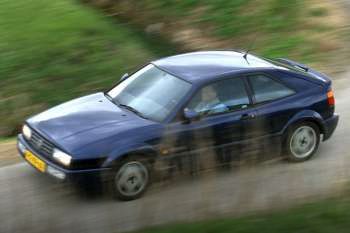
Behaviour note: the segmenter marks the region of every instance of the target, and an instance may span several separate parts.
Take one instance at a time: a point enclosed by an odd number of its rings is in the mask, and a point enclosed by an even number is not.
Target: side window
[[[294,90],[293,90],[274,80],[266,76],[262,75],[257,75],[255,76],[250,76],[249,79],[254,93],[255,99],[257,103],[260,103],[285,97],[291,95],[295,93]]]
[[[202,115],[207,115],[226,112],[232,111],[240,109],[245,108],[249,105],[249,99],[245,87],[243,80],[240,78],[233,78],[219,81],[208,85],[199,90],[196,95],[192,99],[187,107],[194,110]]]

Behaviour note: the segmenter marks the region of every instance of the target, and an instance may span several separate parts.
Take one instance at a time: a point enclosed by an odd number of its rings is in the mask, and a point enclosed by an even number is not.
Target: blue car
[[[268,153],[259,153],[262,155],[277,152],[292,161],[297,162],[308,160],[316,153],[320,142],[329,139],[337,125],[339,116],[335,113],[335,102],[330,78],[302,64],[286,59],[267,59],[248,53],[237,51],[204,51],[177,55],[161,59],[150,63],[130,75],[124,75],[116,86],[104,93],[100,92],[75,99],[52,108],[28,119],[23,126],[22,133],[18,135],[18,150],[25,160],[39,171],[61,180],[89,180],[95,178],[109,184],[117,198],[124,200],[131,200],[140,197],[148,187],[153,176],[161,171],[176,171],[187,168],[201,170],[202,164],[210,159],[213,166],[227,164],[238,158],[243,159],[246,151],[268,149]],[[212,157],[204,157],[210,153]]]

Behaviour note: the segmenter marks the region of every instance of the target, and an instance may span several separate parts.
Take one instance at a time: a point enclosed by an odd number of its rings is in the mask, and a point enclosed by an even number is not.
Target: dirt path
[[[0,167],[13,164],[16,163],[21,162],[22,160],[18,154],[16,148],[16,144],[15,140],[12,140],[8,141],[0,142]]]

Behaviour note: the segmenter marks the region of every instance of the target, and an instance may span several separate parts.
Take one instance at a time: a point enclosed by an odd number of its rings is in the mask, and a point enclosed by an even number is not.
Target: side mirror
[[[194,120],[200,119],[199,118],[199,113],[191,109],[185,108],[183,113],[184,115],[184,117],[188,123]]]
[[[121,82],[128,78],[130,76],[128,75],[130,74],[126,73],[120,78],[120,82]]]

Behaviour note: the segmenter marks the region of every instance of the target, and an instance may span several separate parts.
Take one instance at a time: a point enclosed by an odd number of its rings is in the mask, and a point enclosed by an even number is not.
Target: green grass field
[[[346,199],[339,200],[332,200],[322,201],[317,203],[305,205],[297,208],[280,211],[268,214],[261,214],[235,219],[220,219],[191,223],[187,223],[168,225],[137,231],[137,233],[223,233],[306,233],[345,233],[349,232],[350,226],[350,214],[349,210],[350,206],[350,200]]]
[[[131,31],[127,26],[116,22],[111,18],[107,18],[100,12],[82,5],[78,1],[68,0],[50,1],[42,0],[0,0],[0,110],[0,136],[6,136],[14,134],[25,117],[72,98],[104,89],[114,84],[124,72],[130,71],[150,60],[164,54],[158,45],[146,38],[140,37],[139,32]],[[172,51],[168,49],[165,54]]]
[[[318,23],[318,20],[323,17],[327,17],[329,13],[329,9],[323,7],[309,8],[314,3],[304,0],[268,0],[264,1],[260,0],[191,0],[184,1],[172,0],[149,0],[141,1],[133,0],[134,5],[146,16],[149,11],[152,19],[156,22],[168,21],[173,22],[180,21],[191,27],[200,29],[208,35],[226,41],[227,47],[247,49],[253,44],[252,50],[266,56],[271,57],[288,56],[306,62],[318,62],[326,52],[324,46],[314,36],[321,32],[333,30],[327,26]]]

